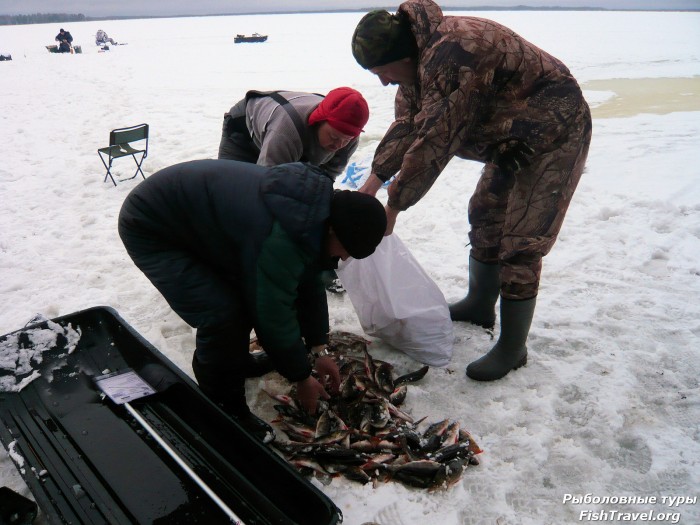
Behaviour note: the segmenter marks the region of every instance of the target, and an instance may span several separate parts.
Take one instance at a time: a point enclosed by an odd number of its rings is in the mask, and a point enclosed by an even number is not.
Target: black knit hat
[[[373,196],[355,191],[345,190],[340,191],[336,190],[331,201],[329,222],[338,239],[350,256],[356,259],[362,259],[372,254],[383,238],[387,224],[384,208],[380,202]]]
[[[365,69],[370,69],[390,63],[404,58],[417,56],[417,46],[415,38],[410,28],[408,17],[403,13],[391,14],[385,10],[373,10],[366,14],[359,22],[352,37],[352,53],[358,63]]]

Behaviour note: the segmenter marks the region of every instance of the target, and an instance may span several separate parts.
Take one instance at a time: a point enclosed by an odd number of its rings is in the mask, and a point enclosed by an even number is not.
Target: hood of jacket
[[[419,55],[423,53],[433,35],[442,21],[444,17],[442,10],[436,3],[431,0],[409,0],[400,5],[398,11],[404,13],[409,19],[411,29],[415,37],[419,52]]]
[[[330,214],[330,204],[333,193],[333,179],[318,167],[299,162],[270,167],[261,185],[262,199],[270,214],[291,237],[313,252],[319,252],[323,237],[326,222]]]

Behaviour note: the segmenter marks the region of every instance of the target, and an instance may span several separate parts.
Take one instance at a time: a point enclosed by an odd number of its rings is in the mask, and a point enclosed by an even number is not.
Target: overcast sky
[[[400,4],[400,0],[394,3],[390,2],[371,0],[258,0],[247,2],[239,0],[62,0],[0,0],[0,14],[65,13],[75,14],[80,13],[86,16],[155,16],[224,14],[276,11],[353,9],[385,7],[392,11]],[[598,7],[610,9],[700,9],[700,0],[443,0],[438,2],[444,8],[467,8],[477,6],[495,6],[504,7],[522,5],[532,6],[591,7]]]

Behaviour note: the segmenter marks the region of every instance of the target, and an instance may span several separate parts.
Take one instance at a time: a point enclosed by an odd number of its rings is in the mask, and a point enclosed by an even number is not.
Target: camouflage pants
[[[550,151],[536,153],[530,166],[513,174],[506,173],[493,164],[486,164],[469,203],[471,256],[482,263],[500,263],[501,296],[508,299],[528,299],[537,296],[543,258],[551,249],[561,228],[567,210],[583,171],[588,152],[592,130],[590,113],[587,104],[583,101],[575,118],[561,140],[554,143]]]

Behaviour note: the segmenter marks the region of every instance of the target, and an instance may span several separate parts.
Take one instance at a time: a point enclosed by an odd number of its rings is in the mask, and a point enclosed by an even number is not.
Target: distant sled
[[[60,53],[59,48],[59,46],[54,44],[55,45],[49,45],[45,46],[50,53]],[[64,53],[67,54],[80,54],[82,53],[82,49],[80,45],[75,45],[77,46],[72,46],[72,51],[69,53]]]
[[[252,35],[248,36],[240,34],[237,34],[233,41],[236,43],[249,43],[264,42],[268,39],[268,35],[262,35],[258,33],[253,33]]]

